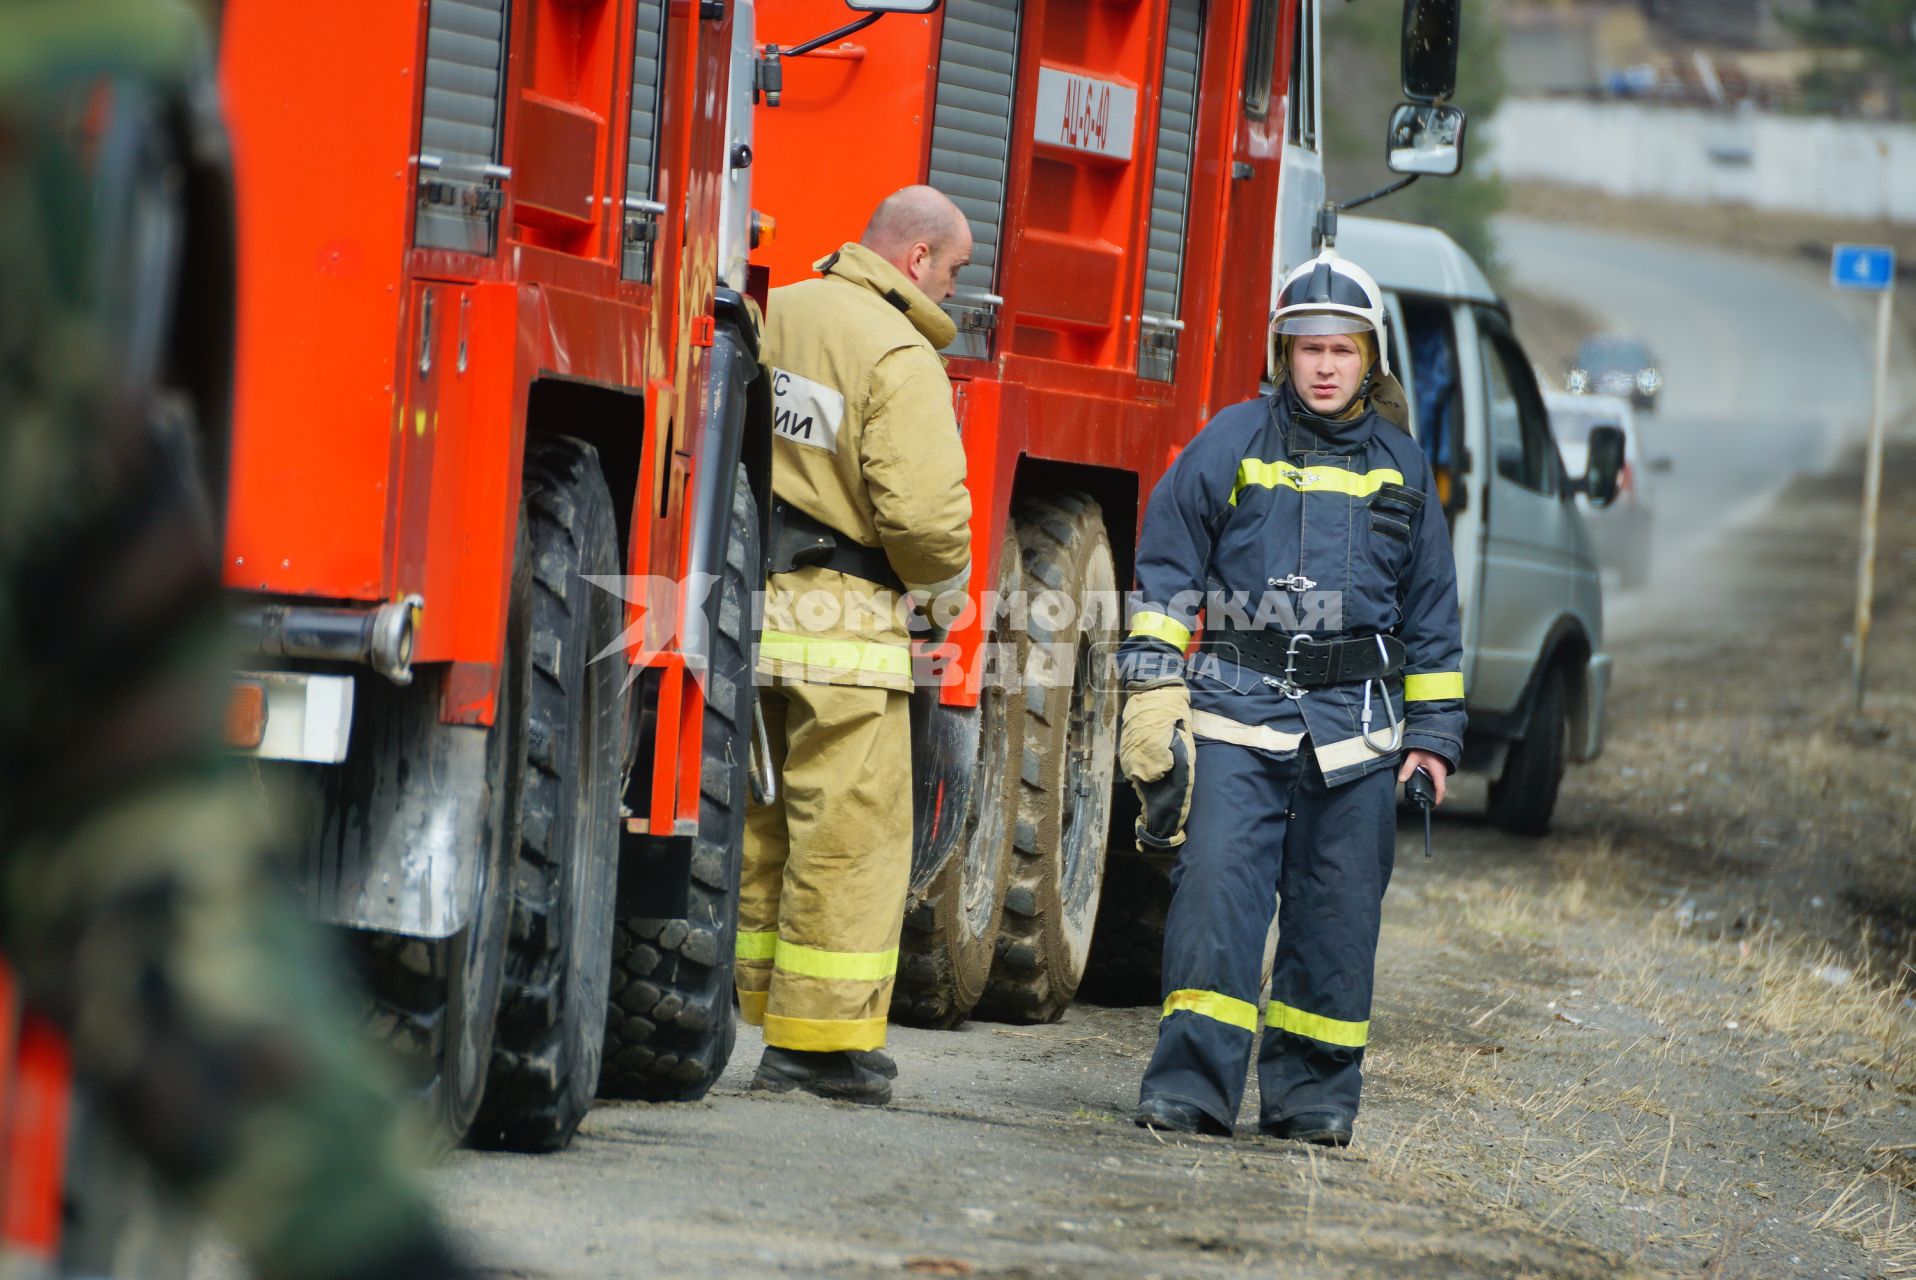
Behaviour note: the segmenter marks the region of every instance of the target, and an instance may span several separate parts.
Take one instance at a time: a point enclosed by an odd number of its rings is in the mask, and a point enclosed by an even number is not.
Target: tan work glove
[[[1139,796],[1142,812],[1135,828],[1140,851],[1162,851],[1182,845],[1191,796],[1195,755],[1188,688],[1180,682],[1130,692],[1124,709],[1119,744],[1119,765]]]

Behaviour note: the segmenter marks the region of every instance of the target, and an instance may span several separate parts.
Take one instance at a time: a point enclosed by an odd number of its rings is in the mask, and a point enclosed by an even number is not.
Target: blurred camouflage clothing
[[[423,1196],[401,1169],[398,1116],[333,998],[313,936],[273,879],[274,834],[251,785],[212,749],[225,665],[217,603],[216,534],[198,464],[179,449],[189,435],[219,436],[223,388],[196,396],[164,342],[173,291],[149,268],[178,258],[178,244],[107,189],[127,136],[178,133],[184,101],[211,91],[203,39],[191,10],[165,0],[7,0],[0,8],[0,945],[33,1000],[69,1030],[76,1070],[166,1181],[208,1209],[267,1277],[430,1276],[454,1273]],[[183,280],[181,316],[225,313],[218,281]],[[194,405],[209,405],[211,420],[192,431]],[[158,164],[161,194],[181,167]]]

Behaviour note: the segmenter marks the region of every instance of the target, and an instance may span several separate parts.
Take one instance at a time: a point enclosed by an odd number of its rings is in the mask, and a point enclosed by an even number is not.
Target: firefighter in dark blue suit
[[[1465,718],[1455,567],[1431,468],[1419,444],[1379,408],[1401,415],[1402,392],[1390,374],[1381,292],[1367,273],[1329,250],[1285,279],[1270,331],[1273,395],[1225,409],[1186,448],[1151,495],[1138,552],[1138,605],[1118,662],[1127,688],[1120,763],[1141,796],[1140,847],[1179,850],[1166,934],[1160,1039],[1143,1081],[1136,1123],[1158,1129],[1229,1134],[1236,1122],[1258,1025],[1263,949],[1278,894],[1279,937],[1257,1063],[1264,1133],[1328,1145],[1347,1145],[1358,1108],[1382,900],[1395,855],[1395,783],[1426,769],[1441,801],[1446,776],[1459,762]]]

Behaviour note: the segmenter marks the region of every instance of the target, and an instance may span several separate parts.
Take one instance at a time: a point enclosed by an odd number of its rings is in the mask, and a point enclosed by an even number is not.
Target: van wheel
[[[751,593],[761,560],[757,508],[745,469],[737,469],[702,724],[699,833],[694,839],[684,885],[684,916],[665,918],[641,905],[655,895],[673,897],[677,886],[641,885],[635,895],[642,909],[620,915],[614,935],[613,987],[605,1029],[605,1069],[600,1085],[601,1097],[688,1102],[703,1097],[727,1065],[737,1037],[732,998],[734,958],[754,700],[755,637]]]
[[[1510,744],[1501,776],[1489,787],[1488,818],[1494,827],[1514,834],[1541,836],[1548,831],[1568,757],[1568,721],[1563,672],[1554,666],[1542,674],[1526,736]]]
[[[968,788],[962,792],[966,808],[955,846],[918,905],[907,914],[901,935],[900,958],[891,1011],[894,1019],[913,1025],[950,1029],[967,1019],[985,992],[994,958],[1007,894],[1019,800],[1016,772],[1022,761],[1026,717],[1018,651],[1013,637],[1010,597],[1021,581],[1022,562],[1015,529],[1007,529],[996,575],[990,584],[1000,601],[998,615],[987,623],[983,654],[986,662],[976,719],[977,744]]]
[[[1066,493],[1023,500],[1016,513],[1027,612],[1026,715],[1011,882],[989,985],[978,1010],[986,1016],[1021,1022],[1051,1022],[1061,1016],[1081,983],[1099,905],[1115,759],[1118,703],[1113,659],[1120,623],[1113,557],[1098,504],[1085,495]]]
[[[611,951],[623,737],[622,662],[591,660],[616,642],[622,622],[618,598],[585,582],[584,576],[617,574],[618,543],[611,499],[593,447],[569,438],[553,437],[528,443],[525,468],[522,548],[531,571],[524,777],[505,982],[487,1091],[471,1134],[474,1144],[523,1151],[563,1149],[592,1103],[599,1075]]]

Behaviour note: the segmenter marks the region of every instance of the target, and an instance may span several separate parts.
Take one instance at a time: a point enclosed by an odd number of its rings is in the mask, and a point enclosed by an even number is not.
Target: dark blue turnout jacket
[[[1286,382],[1276,394],[1224,409],[1188,445],[1152,492],[1138,549],[1136,609],[1118,660],[1127,680],[1147,680],[1179,663],[1200,627],[1209,641],[1182,665],[1191,692],[1195,735],[1283,755],[1298,751],[1306,738],[1327,781],[1334,785],[1395,764],[1407,748],[1431,751],[1458,766],[1465,718],[1455,565],[1431,467],[1412,436],[1369,410],[1346,422],[1309,414]],[[1290,697],[1277,677],[1232,659],[1229,632],[1249,629],[1319,639],[1394,636],[1405,646],[1404,669],[1383,679],[1312,688]]]

